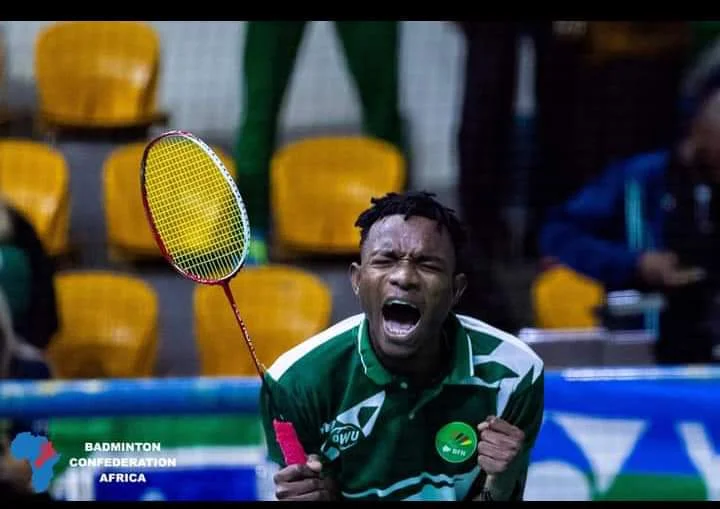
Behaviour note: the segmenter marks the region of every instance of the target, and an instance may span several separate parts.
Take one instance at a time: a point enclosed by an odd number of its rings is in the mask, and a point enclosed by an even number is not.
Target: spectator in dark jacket
[[[668,145],[672,138],[677,111],[672,107],[685,68],[690,26],[687,22],[585,21],[528,21],[460,21],[466,42],[465,79],[458,137],[459,188],[460,210],[481,250],[490,258],[502,258],[509,231],[501,212],[511,191],[511,153],[515,116],[518,44],[522,35],[531,38],[534,48],[534,154],[527,185],[529,257],[535,257],[537,229],[550,208],[562,202],[600,172],[609,160]]]
[[[605,173],[552,213],[541,234],[541,253],[601,283],[609,290],[630,288],[664,293],[669,305],[661,317],[659,339],[656,346],[656,359],[662,363],[711,362],[716,333],[718,282],[720,275],[720,110],[720,72],[715,72],[697,93],[689,113],[686,134],[676,148],[665,151],[640,155],[611,165]]]

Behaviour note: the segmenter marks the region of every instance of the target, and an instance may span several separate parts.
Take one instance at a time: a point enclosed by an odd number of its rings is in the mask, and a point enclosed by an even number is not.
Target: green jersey
[[[348,318],[286,352],[267,370],[266,379],[274,402],[284,418],[292,422],[307,453],[317,453],[323,458],[328,475],[337,481],[345,499],[424,500],[463,500],[469,493],[476,494],[475,480],[484,478],[477,463],[478,425],[490,415],[499,416],[523,430],[526,438],[524,447],[513,464],[508,498],[521,499],[530,454],[541,424],[544,406],[543,391],[544,370],[542,360],[520,340],[481,321],[461,315],[450,315],[447,331],[452,347],[452,368],[445,378],[430,388],[416,389],[405,378],[389,373],[378,360],[371,345],[365,314]],[[275,439],[266,393],[262,393],[261,406],[270,460],[281,466],[285,463]]]

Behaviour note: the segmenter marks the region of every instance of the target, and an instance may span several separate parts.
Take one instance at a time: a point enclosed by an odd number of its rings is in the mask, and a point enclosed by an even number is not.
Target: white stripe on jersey
[[[359,314],[347,318],[297,345],[279,356],[267,371],[273,379],[277,381],[291,366],[302,358],[307,354],[326,342],[344,333],[361,324],[366,314]]]

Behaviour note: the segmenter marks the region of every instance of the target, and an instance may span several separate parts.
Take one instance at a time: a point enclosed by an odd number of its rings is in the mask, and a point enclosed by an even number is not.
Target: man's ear
[[[359,292],[360,276],[360,265],[356,262],[352,262],[349,268],[349,275],[352,289],[355,295],[357,296]]]
[[[453,277],[454,284],[453,303],[453,307],[457,305],[459,302],[467,287],[467,278],[466,274],[462,273],[458,273]]]

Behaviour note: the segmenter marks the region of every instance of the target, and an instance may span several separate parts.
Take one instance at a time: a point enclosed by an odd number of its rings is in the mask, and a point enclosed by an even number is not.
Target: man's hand
[[[504,472],[520,451],[525,437],[524,432],[518,428],[501,419],[490,415],[486,420],[478,425],[479,439],[477,448],[478,454],[478,466],[490,476]]]
[[[32,470],[30,464],[24,460],[17,460],[12,457],[9,451],[9,445],[5,437],[2,437],[2,444],[0,444],[0,450],[6,451],[0,455],[0,480],[11,483],[19,492],[31,493],[31,486]]]
[[[277,499],[283,501],[324,501],[335,500],[339,498],[336,484],[333,480],[322,475],[322,466],[319,456],[311,454],[308,458],[307,463],[303,465],[290,465],[277,472],[274,477]]]
[[[647,252],[642,255],[638,262],[638,270],[643,280],[650,285],[661,287],[677,287],[701,281],[705,276],[704,270],[697,268],[680,268],[678,265],[678,258],[674,253],[668,252]]]

